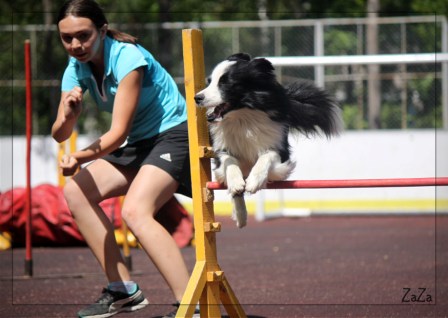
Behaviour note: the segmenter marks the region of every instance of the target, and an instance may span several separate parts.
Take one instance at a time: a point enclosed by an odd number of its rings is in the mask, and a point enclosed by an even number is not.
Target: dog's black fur
[[[210,123],[210,130],[214,149],[217,154],[217,166],[215,172],[218,181],[226,183],[234,200],[234,215],[239,226],[245,226],[245,206],[241,194],[245,192],[255,193],[269,181],[286,179],[295,167],[295,163],[290,158],[290,146],[288,140],[289,133],[299,133],[310,136],[323,134],[328,137],[339,134],[343,126],[338,103],[325,91],[317,87],[311,82],[301,80],[284,87],[277,81],[272,64],[266,59],[262,58],[251,59],[247,53],[237,53],[217,65],[211,74],[209,86],[194,97],[199,106],[208,107],[207,118]]]

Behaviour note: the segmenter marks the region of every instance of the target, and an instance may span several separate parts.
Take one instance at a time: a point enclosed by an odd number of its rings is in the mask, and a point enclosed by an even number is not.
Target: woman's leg
[[[127,172],[115,166],[104,160],[99,159],[83,169],[68,182],[64,189],[64,195],[78,227],[81,233],[106,274],[109,282],[120,281],[130,281],[130,275],[126,267],[115,239],[113,225],[98,204],[104,199],[125,194],[136,172]]]
[[[126,195],[122,210],[122,216],[131,230],[168,284],[177,300],[181,300],[189,279],[189,274],[183,259],[181,252],[173,238],[165,228],[154,219],[155,214],[167,201],[171,199],[178,186],[178,184],[167,172],[153,165],[144,165],[140,169],[132,183]]]

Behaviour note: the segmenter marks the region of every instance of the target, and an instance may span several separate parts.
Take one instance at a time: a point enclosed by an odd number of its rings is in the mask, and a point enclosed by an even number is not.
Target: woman
[[[78,317],[107,317],[122,311],[133,311],[145,307],[148,303],[138,286],[131,278],[115,240],[113,226],[98,205],[103,200],[110,197],[126,195],[122,208],[122,217],[152,261],[165,279],[179,304],[187,285],[189,275],[180,251],[172,237],[153,217],[175,192],[191,195],[185,101],[173,80],[148,51],[139,45],[133,36],[108,28],[108,23],[101,9],[94,0],[70,0],[64,4],[59,13],[57,23],[62,44],[71,57],[62,79],[62,91],[57,117],[52,128],[52,135],[56,141],[61,142],[69,138],[82,110],[83,95],[88,90],[100,110],[112,112],[111,128],[88,147],[63,157],[59,165],[64,176],[73,175],[81,165],[93,161],[78,172],[64,188],[64,196],[82,235],[103,269],[109,282],[97,302],[80,311]]]

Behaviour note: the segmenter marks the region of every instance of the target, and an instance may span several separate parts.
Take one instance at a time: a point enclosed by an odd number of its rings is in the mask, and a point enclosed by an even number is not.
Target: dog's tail
[[[328,137],[338,135],[343,129],[343,123],[341,110],[336,100],[328,93],[324,89],[319,88],[309,81],[298,81],[286,86],[286,93],[290,101],[291,106],[287,116],[288,120],[288,124],[293,131],[295,130],[308,136],[323,133]]]
[[[247,225],[247,211],[243,194],[240,195],[238,195],[232,196],[232,219],[235,221],[238,228],[241,228]]]

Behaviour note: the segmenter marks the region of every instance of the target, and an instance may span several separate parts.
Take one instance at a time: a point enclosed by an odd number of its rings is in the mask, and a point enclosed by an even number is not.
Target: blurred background
[[[106,13],[111,26],[136,36],[174,77],[180,88],[184,92],[181,30],[187,28],[199,28],[203,31],[206,73],[210,72],[216,63],[236,52],[246,52],[256,57],[362,56],[367,55],[448,53],[448,29],[447,24],[448,4],[446,0],[337,0],[333,1],[323,0],[229,0],[222,3],[204,0],[138,0],[116,1],[99,0]],[[324,141],[310,144],[308,140],[297,140],[297,156],[309,153],[300,159],[297,172],[292,178],[380,177],[397,175],[398,177],[419,176],[428,177],[440,175],[439,164],[445,160],[445,153],[438,154],[439,145],[445,145],[448,122],[447,116],[448,64],[435,58],[431,61],[387,64],[303,65],[275,66],[279,81],[284,84],[300,78],[313,80],[336,96],[342,107],[346,128],[346,138],[334,143]],[[22,168],[25,127],[25,100],[24,41],[30,38],[32,50],[33,104],[33,184],[55,182],[57,171],[56,155],[57,147],[49,136],[51,126],[56,114],[60,93],[60,82],[67,60],[67,55],[60,42],[55,21],[56,12],[63,2],[48,0],[32,1],[17,0],[0,2],[0,81],[1,192],[15,186],[23,186]],[[80,146],[108,129],[110,116],[99,112],[87,98],[83,117],[79,121]],[[434,188],[428,197],[435,195]]]

